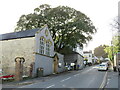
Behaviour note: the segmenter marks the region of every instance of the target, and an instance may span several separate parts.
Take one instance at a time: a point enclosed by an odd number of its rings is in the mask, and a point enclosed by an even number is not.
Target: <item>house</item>
[[[61,62],[63,64],[60,66],[63,67],[64,63],[63,60],[64,56],[57,53],[55,56],[54,47],[54,43],[47,26],[46,25],[40,29],[36,29],[28,30],[17,32],[9,33],[0,35],[0,48],[3,50],[0,53],[2,57],[0,57],[0,59],[2,62],[3,75],[4,74],[15,74],[15,58],[18,57],[22,57],[26,60],[25,61],[23,65],[23,74],[29,76],[31,72],[33,76],[37,76],[36,75],[39,69],[43,70],[43,74],[44,76],[47,75],[58,72],[61,72],[65,70],[62,67],[59,71],[59,62]],[[54,58],[57,56],[57,59]]]
[[[65,55],[64,58],[65,63],[67,66],[71,66],[72,68],[72,69],[76,70],[77,69],[82,69],[84,65],[83,63],[83,59],[84,59],[82,55],[77,52],[73,51],[70,53]]]
[[[93,53],[92,62],[93,60],[93,64],[98,64],[99,63],[98,59],[99,60]]]
[[[83,52],[84,56],[83,54],[84,58],[85,61],[86,59],[88,64],[92,64],[93,63],[92,56],[92,51],[85,51]]]
[[[73,67],[71,68],[76,70],[77,69],[82,69],[84,67],[84,63],[83,50],[83,46],[81,46],[77,44],[77,47],[76,48],[72,48],[74,49],[70,52],[64,55],[64,59],[66,66],[68,66]]]
[[[77,47],[72,50],[82,55],[83,57],[83,45],[81,45],[81,46],[77,44]]]

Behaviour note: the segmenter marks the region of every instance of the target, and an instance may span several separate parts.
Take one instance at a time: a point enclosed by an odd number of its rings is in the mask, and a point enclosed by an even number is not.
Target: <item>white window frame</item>
[[[46,55],[50,56],[51,54],[50,55],[51,51],[50,53],[51,47],[50,42],[48,40],[46,43]]]
[[[40,54],[44,54],[45,43],[45,39],[42,37],[40,37],[40,41],[39,52]]]

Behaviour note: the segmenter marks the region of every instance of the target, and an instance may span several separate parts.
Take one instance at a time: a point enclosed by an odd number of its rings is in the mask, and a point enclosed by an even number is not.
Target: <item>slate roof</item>
[[[84,51],[83,53],[85,54],[86,53],[93,53],[90,51]]]
[[[71,54],[79,54],[82,58],[83,56],[77,52],[73,51],[72,52]]]
[[[77,54],[81,56],[82,58],[83,56],[77,52],[73,51],[69,52],[71,53],[65,54],[66,55]]]
[[[36,32],[39,30],[42,30],[42,28],[40,29],[36,29],[28,30],[17,32],[15,32],[3,34],[0,35],[0,41],[14,39],[23,38],[30,37],[34,37]]]

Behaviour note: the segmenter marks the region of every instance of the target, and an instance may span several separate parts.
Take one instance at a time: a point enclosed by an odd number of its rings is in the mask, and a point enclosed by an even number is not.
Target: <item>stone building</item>
[[[39,68],[43,68],[43,75],[48,75],[54,73],[54,55],[54,43],[47,26],[42,27],[44,28],[38,29],[28,30],[24,31],[9,33],[0,35],[0,48],[3,50],[0,53],[2,57],[0,57],[0,60],[2,63],[3,74],[15,74],[15,58],[18,57],[24,57],[25,60],[23,70],[24,75],[30,75],[31,71],[32,72],[32,75],[36,75],[38,67]],[[64,61],[62,59],[64,56],[62,55],[57,56],[60,58],[58,62],[61,60],[61,61],[64,65]],[[32,66],[32,70],[31,70],[31,66]],[[63,71],[64,69],[60,70]],[[58,68],[60,67],[55,67]]]
[[[73,69],[82,69],[84,66],[83,62],[84,64],[83,50],[83,45],[82,44],[80,45],[77,44],[76,46],[78,47],[74,48],[73,49],[70,53],[68,53],[64,56],[64,60],[66,65],[71,67],[71,65]]]
[[[83,64],[84,58],[81,54],[77,53],[79,52],[72,51],[71,53],[67,54],[64,56],[65,64],[73,67],[74,70],[78,69],[82,69],[84,66],[84,62]]]

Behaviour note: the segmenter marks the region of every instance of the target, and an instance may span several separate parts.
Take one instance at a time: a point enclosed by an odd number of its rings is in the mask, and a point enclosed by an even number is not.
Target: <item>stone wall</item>
[[[57,53],[58,55],[58,59],[59,57],[58,63],[62,65],[59,67],[58,65],[58,72],[62,72],[65,71],[65,66],[64,59],[64,55]]]
[[[84,64],[84,58],[80,55],[78,53],[78,57],[77,64],[79,65],[79,69],[82,69],[84,66],[83,62]]]
[[[83,67],[83,59],[84,59],[81,55],[77,54],[68,54],[70,55],[65,55],[64,59],[65,61],[65,63],[69,64],[75,62],[77,60],[76,66],[77,65],[79,65],[79,68],[77,69],[82,69]]]
[[[2,61],[2,64],[3,74],[14,74],[15,70],[15,58],[18,57],[23,57],[25,58],[24,69],[24,74],[28,74],[29,70],[30,67],[29,67],[31,63],[35,61],[34,55],[33,53],[35,50],[35,37],[30,37],[28,38],[15,39],[9,40],[0,41],[0,48],[2,48],[2,52],[0,52],[0,53],[2,57],[0,57],[0,61]]]
[[[65,63],[70,64],[72,61],[72,63],[76,61],[78,57],[77,58],[77,54],[69,54],[64,56]]]
[[[35,56],[35,72],[33,73],[37,74],[37,69],[39,68],[43,68],[43,76],[44,76],[48,75],[53,74],[53,58],[52,58],[45,56],[37,54]],[[35,74],[35,76],[36,76],[36,75]]]

